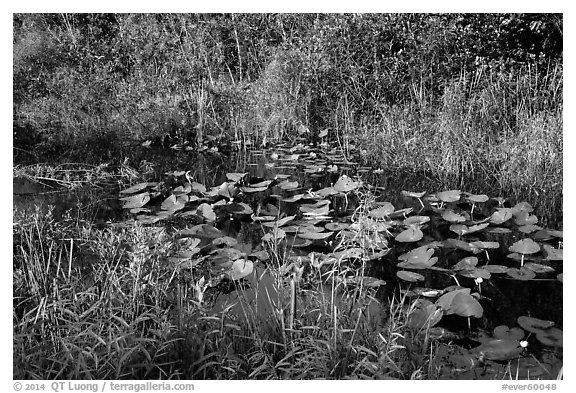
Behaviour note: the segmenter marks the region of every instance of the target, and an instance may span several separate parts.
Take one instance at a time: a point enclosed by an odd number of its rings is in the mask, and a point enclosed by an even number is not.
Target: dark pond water
[[[380,235],[367,246],[375,255],[379,250],[383,255],[368,261],[367,275],[387,282],[377,292],[382,300],[402,292],[415,296],[421,288],[441,290],[439,295],[428,298],[433,303],[449,286],[458,285],[474,291],[483,310],[482,318],[466,318],[447,314],[438,325],[457,331],[481,329],[491,331],[498,325],[516,326],[518,316],[528,316],[554,322],[560,329],[563,324],[563,285],[558,276],[562,271],[562,261],[554,257],[562,245],[562,233],[532,226],[538,224],[528,205],[510,206],[493,199],[473,204],[464,190],[459,190],[455,202],[440,193],[445,190],[420,188],[431,184],[424,174],[377,171],[348,161],[338,149],[328,152],[309,146],[291,148],[280,146],[270,150],[254,150],[226,157],[215,152],[198,155],[187,152],[143,149],[135,152],[130,165],[138,167],[147,184],[133,192],[121,193],[119,186],[103,190],[79,190],[69,192],[53,184],[38,185],[22,179],[14,180],[14,206],[21,209],[42,205],[55,205],[58,215],[78,205],[91,207],[91,217],[98,222],[141,222],[147,225],[168,225],[177,231],[208,221],[221,232],[198,245],[206,248],[217,237],[231,237],[240,243],[234,247],[244,252],[244,258],[252,252],[261,250],[262,236],[271,231],[260,225],[267,220],[278,222],[283,217],[294,215],[293,222],[277,226],[287,230],[277,241],[313,239],[290,249],[293,257],[333,256],[338,234],[350,236],[350,229],[327,227],[328,222],[348,226],[362,220],[370,226],[365,232]],[[267,310],[277,294],[270,276],[265,273],[266,263],[255,261],[253,271],[242,276],[249,284],[243,296],[260,304],[260,310]],[[420,246],[432,251],[436,262],[424,258],[425,266],[398,267],[399,259]],[[509,257],[511,246],[520,240],[533,238],[538,247],[538,253],[526,252],[525,261]],[[227,291],[214,300],[215,312],[236,301],[237,291]],[[454,269],[455,265],[467,257],[476,257],[476,261],[465,269]],[[495,248],[471,249],[469,245],[474,242],[497,243]],[[398,275],[399,270],[421,274],[419,279]],[[402,190],[428,193],[420,198],[404,194]],[[287,228],[293,226],[305,228],[295,236]],[[312,231],[330,234],[326,239],[315,238]],[[486,277],[488,264],[500,267]],[[190,189],[183,189],[189,181],[197,184]],[[272,294],[272,298],[259,296],[263,291]],[[412,230],[412,234],[400,236],[402,231]],[[251,210],[247,215],[241,210],[247,207]],[[505,217],[493,216],[501,210]],[[369,198],[372,204],[361,204]],[[459,235],[458,230],[471,231]],[[417,258],[412,263],[423,262]]]

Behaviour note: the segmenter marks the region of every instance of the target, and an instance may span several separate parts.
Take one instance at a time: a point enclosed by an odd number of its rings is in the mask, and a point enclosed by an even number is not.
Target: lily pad
[[[499,225],[511,219],[513,216],[510,208],[498,208],[490,217],[490,223],[497,225]]]
[[[415,225],[421,225],[430,221],[430,217],[429,216],[425,216],[415,215],[417,216],[412,216],[405,219],[402,223],[402,225],[406,226]]]
[[[476,203],[481,203],[485,202],[489,200],[489,198],[487,195],[483,194],[478,194],[480,195],[470,195],[466,197],[467,200]]]
[[[443,315],[443,310],[435,305],[434,304],[430,304],[421,308],[416,308],[409,316],[407,322],[409,327],[413,329],[418,330],[425,328],[429,328],[435,326],[441,319]]]
[[[422,281],[426,278],[425,277],[418,273],[407,271],[397,271],[396,274],[399,278],[405,281],[411,282]]]
[[[544,330],[541,330],[536,333],[536,337],[542,344],[550,346],[559,347],[563,347],[563,331],[555,327],[551,327]]]
[[[443,211],[442,216],[443,219],[448,222],[455,223],[460,223],[466,221],[466,219],[464,216],[457,213],[450,209],[447,209]]]
[[[215,213],[210,205],[206,203],[203,203],[199,205],[197,209],[197,213],[208,222],[213,222],[215,221],[217,217]]]
[[[542,274],[547,273],[552,273],[555,271],[552,267],[545,265],[537,263],[532,262],[524,263],[524,267],[528,268],[536,273]]]
[[[132,194],[143,190],[148,187],[152,185],[156,185],[158,183],[154,183],[144,182],[143,183],[139,183],[132,186],[124,190],[120,191],[121,194]]]
[[[509,251],[515,252],[526,255],[531,254],[537,253],[540,249],[540,245],[529,238],[525,238],[516,242],[510,246]]]
[[[517,320],[518,324],[524,329],[530,332],[535,333],[541,332],[545,330],[554,326],[554,322],[527,316],[520,316]]]
[[[563,260],[563,249],[558,249],[553,247],[546,244],[543,245],[543,246],[545,257],[546,260],[550,261],[554,261]]]
[[[531,270],[523,266],[524,267],[518,268],[509,268],[506,273],[511,277],[515,279],[525,281],[530,280],[536,277],[536,273],[535,273]]]
[[[492,274],[503,274],[507,273],[510,268],[506,266],[500,265],[486,265],[482,266],[483,269],[490,272]]]
[[[483,309],[479,302],[474,297],[470,295],[470,291],[469,287],[464,289],[451,291],[443,295],[437,300],[436,304],[440,306],[444,310],[446,315],[453,314],[465,317],[472,317],[480,318],[483,314]]]
[[[426,191],[422,192],[413,192],[401,190],[401,195],[408,197],[418,198],[422,198],[426,193]]]
[[[373,218],[377,219],[381,219],[388,216],[394,212],[395,208],[391,203],[387,202],[386,202],[381,206],[368,212],[368,215]]]
[[[304,239],[313,240],[321,240],[326,239],[331,236],[334,232],[317,232],[313,231],[315,232],[298,232],[297,236]]]
[[[524,338],[525,334],[523,330],[519,328],[515,327],[511,328],[505,325],[499,325],[494,330],[494,335],[497,339],[518,340],[518,341]]]
[[[415,242],[421,240],[423,237],[423,233],[418,227],[414,227],[412,226],[407,229],[403,231],[395,237],[395,240],[399,242]]]
[[[253,262],[247,259],[240,258],[235,260],[230,268],[226,273],[229,278],[233,280],[238,280],[247,276],[252,273],[253,269]]]
[[[517,357],[522,353],[523,349],[520,345],[519,341],[507,339],[495,339],[486,342],[475,348],[473,348],[470,352],[474,354],[479,354],[488,360],[501,361],[509,360]]]
[[[491,278],[491,274],[489,271],[482,268],[475,268],[473,269],[467,270],[463,270],[459,271],[459,274],[464,277],[477,279],[475,278],[489,279]]]
[[[333,187],[336,191],[345,193],[353,190],[359,187],[360,183],[354,181],[346,175],[342,175],[334,185]]]
[[[128,209],[140,208],[150,201],[150,195],[147,191],[143,193],[138,194],[128,197],[122,198],[120,199],[124,201],[123,205],[123,208]]]
[[[474,268],[478,263],[478,258],[473,256],[469,256],[471,257],[466,257],[462,259],[451,268],[454,270],[469,270]]]
[[[459,190],[451,190],[447,191],[444,191],[436,193],[436,197],[441,201],[446,203],[450,203],[455,202],[460,200],[461,195],[461,191]]]

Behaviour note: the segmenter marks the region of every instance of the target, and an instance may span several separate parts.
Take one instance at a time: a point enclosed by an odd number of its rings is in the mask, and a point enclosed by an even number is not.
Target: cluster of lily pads
[[[433,193],[401,191],[405,206],[397,208],[390,202],[362,201],[374,188],[363,183],[360,178],[340,175],[335,182],[316,189],[303,187],[302,180],[292,175],[277,173],[270,180],[247,173],[228,173],[224,182],[209,189],[189,176],[189,172],[180,171],[168,173],[169,181],[140,183],[120,192],[123,206],[131,215],[130,221],[148,225],[169,220],[184,226],[175,232],[174,254],[168,260],[180,269],[208,269],[210,277],[206,282],[206,286],[215,286],[224,279],[241,280],[251,273],[257,261],[266,262],[269,258],[266,246],[282,247],[288,260],[317,269],[336,264],[361,262],[375,264],[396,264],[395,279],[404,284],[404,294],[420,298],[408,324],[416,330],[431,329],[446,315],[456,315],[466,318],[483,318],[484,311],[480,301],[483,282],[495,275],[509,279],[525,281],[541,279],[562,281],[562,232],[540,226],[531,206],[525,202],[506,207],[503,199],[452,190]],[[328,158],[319,159],[314,151],[295,152],[287,149],[283,154],[273,153],[265,167],[279,169],[286,162],[300,162],[300,173],[321,179],[341,169]],[[521,349],[519,332],[514,330],[516,336],[503,336],[506,327],[498,327],[490,340],[483,344],[489,349],[477,349],[486,359],[502,357],[498,350],[513,355]],[[254,248],[218,229],[227,220],[236,220],[260,230],[260,244]],[[533,326],[542,326],[535,337],[545,345],[562,346],[561,332],[550,321]],[[418,287],[429,272],[449,276],[454,280],[454,285],[442,288]],[[383,285],[393,277],[355,277],[346,278],[352,283],[375,287]],[[474,280],[474,287],[468,288],[460,285],[460,277]],[[520,327],[527,328],[526,319],[519,320]]]

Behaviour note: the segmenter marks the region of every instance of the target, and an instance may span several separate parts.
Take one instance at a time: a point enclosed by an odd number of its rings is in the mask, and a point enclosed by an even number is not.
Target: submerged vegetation
[[[14,184],[13,267],[14,379],[561,379],[563,366],[562,99],[562,18],[553,14],[249,15],[28,15],[14,15]]]

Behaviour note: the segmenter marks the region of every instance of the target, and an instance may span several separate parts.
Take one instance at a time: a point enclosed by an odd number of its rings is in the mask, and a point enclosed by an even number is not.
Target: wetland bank
[[[28,15],[14,15],[14,96],[13,271],[14,379],[554,379],[562,377],[563,279],[562,166],[562,17],[550,14],[179,15]]]

